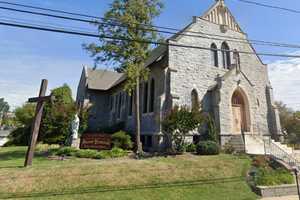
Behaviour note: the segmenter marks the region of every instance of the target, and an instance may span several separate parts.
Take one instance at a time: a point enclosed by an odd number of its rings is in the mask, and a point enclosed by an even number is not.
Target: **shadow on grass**
[[[0,152],[0,161],[16,160],[17,159],[25,158],[25,154],[26,154],[24,150],[16,150],[7,152],[3,151],[5,152]]]
[[[58,191],[45,192],[23,193],[6,194],[0,195],[1,200],[2,199],[13,199],[32,198],[36,198],[56,196],[75,195],[79,195],[84,194],[113,192],[126,191],[131,191],[149,189],[155,189],[177,187],[184,187],[197,186],[211,184],[220,184],[236,182],[240,182],[244,181],[244,177],[229,177],[227,178],[205,179],[201,180],[176,182],[162,183],[143,185],[134,185],[123,187],[95,187],[77,188],[66,190],[62,192]]]
[[[0,169],[20,168],[24,167],[23,166],[23,161],[25,161],[26,152],[27,148],[16,148],[15,150],[5,151],[0,151]],[[44,156],[38,153],[35,153],[35,158],[40,158]],[[9,162],[7,164],[7,166],[5,162]],[[20,165],[20,161],[22,161],[21,163]]]

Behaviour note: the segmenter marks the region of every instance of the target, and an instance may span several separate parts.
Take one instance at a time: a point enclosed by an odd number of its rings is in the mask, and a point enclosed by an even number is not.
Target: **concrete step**
[[[228,142],[228,144],[232,145],[235,150],[235,151],[240,152],[245,152],[244,142],[242,136],[240,135],[236,135],[238,136],[232,136],[232,137]]]

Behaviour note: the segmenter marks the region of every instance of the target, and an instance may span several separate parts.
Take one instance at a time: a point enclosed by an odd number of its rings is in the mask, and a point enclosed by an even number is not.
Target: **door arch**
[[[240,88],[239,88],[234,91],[231,99],[232,115],[232,130],[233,134],[240,134],[243,132],[250,132],[251,126],[250,121],[250,117],[249,102],[247,97],[243,90]]]

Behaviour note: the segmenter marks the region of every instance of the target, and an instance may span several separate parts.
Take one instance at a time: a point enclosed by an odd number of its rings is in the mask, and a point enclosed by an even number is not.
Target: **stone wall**
[[[215,95],[217,100],[214,108],[216,110],[216,116],[220,118],[215,120],[218,121],[221,134],[231,134],[231,98],[235,89],[239,86],[244,90],[248,97],[251,116],[251,129],[254,133],[265,134],[269,134],[268,117],[268,112],[269,106],[267,102],[266,92],[266,88],[269,83],[267,68],[256,55],[244,54],[240,54],[241,68],[244,75],[239,75],[239,83],[236,79],[235,74],[227,75],[229,70],[222,67],[222,59],[221,52],[218,52],[219,63],[219,67],[213,66],[211,51],[207,50],[169,46],[169,66],[173,71],[171,72],[170,91],[173,97],[173,105],[191,105],[191,91],[196,88],[200,100],[204,98],[210,88],[216,85],[219,87]],[[246,42],[235,42],[223,40],[211,39],[197,37],[179,36],[175,39],[170,41],[170,43],[197,46],[209,48],[214,42],[220,50],[222,42],[226,41],[231,50],[235,49],[239,51],[251,52],[255,52],[251,45]],[[200,18],[194,18],[194,22],[187,29],[188,31],[205,32],[212,34],[223,35],[227,37],[236,37],[246,39],[246,35],[242,33],[229,30],[223,34],[219,25],[208,22]],[[217,81],[226,74],[226,80]],[[271,122],[275,119],[269,119]],[[233,63],[232,54],[231,59]]]
[[[292,184],[290,185],[271,186],[258,186],[256,190],[257,190],[258,195],[262,196],[263,198],[272,197],[280,197],[287,196],[298,195],[297,188],[298,187],[294,184]]]

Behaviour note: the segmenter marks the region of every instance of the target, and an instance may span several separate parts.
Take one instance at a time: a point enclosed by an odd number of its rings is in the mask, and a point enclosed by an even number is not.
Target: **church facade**
[[[192,107],[193,99],[198,99],[202,106],[203,111],[211,113],[219,132],[221,146],[231,142],[236,138],[241,138],[242,134],[257,135],[278,135],[281,131],[278,113],[274,104],[272,87],[269,80],[267,66],[261,60],[250,43],[223,0],[218,0],[206,13],[199,17],[194,17],[190,24],[177,34],[167,39],[168,45],[163,45],[154,49],[145,66],[150,70],[149,80],[141,85],[141,123],[142,143],[149,149],[157,150],[163,147],[163,137],[161,123],[166,113],[175,105]],[[124,129],[130,132],[134,132],[134,116],[132,98],[123,91],[124,82],[126,78],[124,74],[103,70],[94,70],[84,67],[77,92],[77,103],[80,105],[91,104],[89,123],[90,129],[95,130],[123,123]]]

